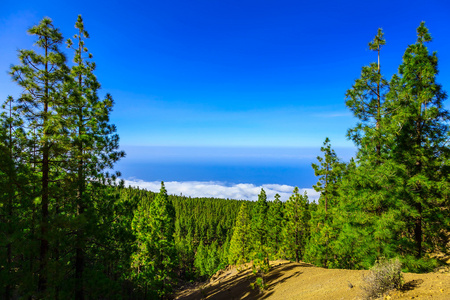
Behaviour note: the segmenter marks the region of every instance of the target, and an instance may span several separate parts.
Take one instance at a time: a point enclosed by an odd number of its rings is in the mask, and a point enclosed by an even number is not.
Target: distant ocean
[[[310,163],[292,164],[288,164],[285,162],[277,164],[263,164],[258,165],[244,162],[237,163],[211,162],[153,162],[128,162],[125,160],[117,164],[116,170],[120,170],[124,179],[139,179],[145,181],[209,181],[229,183],[248,183],[256,185],[271,184],[282,184],[301,187],[312,187],[317,181]]]
[[[251,187],[257,187],[274,185],[273,193],[285,193],[287,188],[290,192],[295,185],[301,189],[310,189],[318,182],[310,163],[317,162],[316,156],[321,154],[319,148],[280,148],[236,147],[154,147],[128,146],[123,149],[127,154],[126,158],[117,163],[115,169],[122,173],[122,178],[132,185],[147,187],[156,191],[156,182],[175,182],[173,193],[180,192],[180,183],[195,182],[195,186],[183,184],[183,195],[201,196],[203,191],[199,189],[199,183],[208,182],[208,186],[204,188],[206,195],[212,195],[227,198],[229,194],[254,199],[260,188],[249,194],[243,191],[243,186],[240,187],[240,193],[236,192],[236,187],[225,189],[222,194],[215,193],[210,189],[221,190],[225,187],[247,184]],[[352,148],[341,148],[335,151],[347,162],[356,150]],[[213,182],[214,186],[209,185]]]

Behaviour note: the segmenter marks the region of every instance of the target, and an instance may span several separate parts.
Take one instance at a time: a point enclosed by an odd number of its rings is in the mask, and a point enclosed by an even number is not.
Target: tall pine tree
[[[336,221],[342,229],[334,248],[338,257],[333,266],[352,268],[370,267],[378,257],[391,257],[395,252],[389,241],[399,233],[395,229],[400,225],[395,223],[396,218],[395,199],[396,195],[394,186],[397,169],[390,159],[392,142],[389,131],[391,112],[396,109],[390,104],[389,98],[391,94],[390,85],[381,73],[380,54],[382,46],[386,44],[382,30],[378,29],[377,35],[369,45],[370,50],[377,52],[377,61],[362,68],[361,76],[346,93],[346,104],[359,121],[356,127],[349,129],[348,135],[355,143],[358,148],[357,161],[353,162],[342,182],[340,189],[345,196],[340,201],[340,213]],[[362,255],[354,252],[355,248],[363,248]]]
[[[39,218],[40,230],[39,238],[40,242],[38,280],[38,290],[42,298],[49,294],[48,284],[56,280],[49,278],[50,272],[49,265],[50,253],[52,245],[50,239],[55,236],[55,229],[53,219],[58,208],[57,200],[61,191],[59,186],[55,183],[61,180],[61,171],[64,167],[68,144],[64,121],[57,112],[62,103],[61,90],[62,83],[68,71],[65,62],[65,57],[59,48],[63,40],[62,35],[49,18],[44,18],[39,24],[30,28],[28,32],[37,37],[36,46],[41,50],[40,54],[32,50],[19,50],[19,58],[22,64],[11,67],[12,78],[25,90],[18,100],[19,107],[25,121],[30,138],[34,140],[36,149],[32,150],[36,153],[32,163],[36,165],[40,183],[39,191],[40,205],[40,214]]]
[[[75,44],[71,39],[67,40],[68,47],[74,50],[74,65],[70,71],[70,75],[65,82],[65,87],[67,95],[65,104],[61,112],[70,122],[71,153],[72,163],[70,171],[73,175],[73,190],[76,191],[75,199],[76,213],[75,269],[75,299],[84,299],[84,291],[83,284],[85,280],[83,275],[85,267],[85,256],[87,239],[94,239],[95,232],[86,232],[87,228],[93,229],[95,219],[92,210],[95,201],[101,200],[92,198],[88,193],[95,186],[90,186],[90,189],[86,189],[86,185],[90,182],[98,180],[104,177],[104,168],[112,169],[115,162],[124,156],[124,152],[118,150],[118,136],[114,125],[109,124],[109,117],[113,104],[112,98],[108,93],[104,100],[100,100],[97,93],[101,86],[94,75],[95,63],[91,61],[92,55],[88,51],[84,42],[90,36],[85,29],[82,17],[79,15],[74,27],[79,31],[73,37]],[[87,216],[86,211],[91,215]]]
[[[417,29],[417,43],[408,46],[403,56],[403,61],[399,68],[399,79],[395,88],[398,98],[391,101],[399,107],[392,116],[391,130],[395,133],[394,137],[393,158],[396,163],[400,165],[403,172],[400,183],[402,190],[401,202],[406,224],[406,229],[401,239],[403,243],[401,246],[403,254],[422,258],[427,252],[445,248],[448,238],[444,233],[449,231],[448,195],[449,187],[447,179],[449,175],[448,159],[449,155],[449,149],[447,145],[449,113],[444,107],[444,101],[447,97],[440,84],[435,81],[438,74],[438,60],[436,52],[430,53],[426,46],[432,39],[423,21]]]

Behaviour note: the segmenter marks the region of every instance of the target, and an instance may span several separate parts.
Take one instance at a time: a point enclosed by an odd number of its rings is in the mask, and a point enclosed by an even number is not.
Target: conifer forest
[[[380,28],[369,45],[374,60],[361,68],[360,77],[349,84],[345,96],[346,105],[359,122],[345,133],[357,148],[357,155],[349,161],[342,161],[336,154],[329,139],[325,137],[321,153],[312,167],[318,180],[313,189],[321,193],[317,204],[296,188],[284,203],[278,195],[269,200],[262,189],[257,201],[189,197],[169,195],[162,181],[160,193],[124,186],[119,173],[112,171],[116,162],[126,155],[119,148],[119,137],[109,117],[114,105],[113,95],[99,97],[100,83],[95,74],[96,65],[88,49],[90,37],[80,15],[73,31],[62,34],[49,17],[30,28],[28,33],[34,37],[35,47],[18,51],[18,63],[6,70],[23,93],[2,99],[0,124],[0,299],[169,299],[174,289],[183,283],[206,280],[217,271],[228,266],[251,262],[258,286],[264,288],[264,276],[270,268],[269,261],[279,259],[307,262],[325,268],[368,269],[380,258],[399,258],[406,272],[427,272],[441,264],[432,254],[449,252],[450,214],[450,180],[449,113],[444,107],[446,92],[436,80],[438,69],[437,55],[426,48],[433,38],[423,22],[417,27],[417,38],[406,48],[397,73],[390,78],[384,76],[380,59],[384,53],[386,41]]]

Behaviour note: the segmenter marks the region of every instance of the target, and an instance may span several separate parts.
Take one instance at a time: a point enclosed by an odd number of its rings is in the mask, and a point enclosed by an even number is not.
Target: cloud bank
[[[224,198],[256,201],[262,188],[265,190],[268,200],[273,200],[275,195],[277,193],[281,196],[281,200],[285,201],[291,196],[295,186],[275,184],[264,184],[260,186],[248,183],[230,184],[222,182],[206,181],[186,181],[182,182],[178,181],[169,181],[164,183],[169,194],[189,196],[192,197],[205,197]],[[142,189],[146,189],[155,192],[159,192],[161,183],[158,181],[151,181],[149,182],[137,179],[130,179],[128,180],[124,180],[126,186],[138,187]],[[320,194],[311,188],[301,188],[300,193],[302,194],[306,192],[310,201],[317,201]]]

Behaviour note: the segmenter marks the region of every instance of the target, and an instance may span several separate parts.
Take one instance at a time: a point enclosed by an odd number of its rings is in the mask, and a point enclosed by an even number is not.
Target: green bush
[[[388,291],[395,289],[401,288],[403,281],[403,274],[401,270],[402,264],[398,258],[389,260],[383,259],[378,260],[369,272],[370,273],[362,278],[364,283],[362,287],[364,294],[364,299],[373,299],[377,298],[381,296]]]
[[[418,273],[424,273],[433,271],[433,270],[439,266],[439,264],[437,260],[432,258],[426,257],[418,259],[416,257],[410,256],[404,256],[406,257],[402,257],[402,265],[405,272]]]

